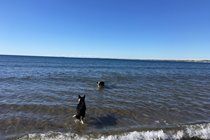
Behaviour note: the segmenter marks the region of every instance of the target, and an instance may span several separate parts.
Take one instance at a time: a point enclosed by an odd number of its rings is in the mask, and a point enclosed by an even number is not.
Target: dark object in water
[[[101,81],[97,82],[97,87],[101,88],[105,86],[104,81]]]
[[[79,119],[82,124],[84,124],[84,122],[83,122],[86,112],[85,96],[85,95],[82,97],[79,95],[78,98],[78,102],[79,102],[76,109],[77,110],[77,114],[72,117],[74,117],[78,119],[78,121]]]

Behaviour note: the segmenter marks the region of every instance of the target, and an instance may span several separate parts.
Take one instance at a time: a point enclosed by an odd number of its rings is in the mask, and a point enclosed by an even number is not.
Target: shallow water
[[[210,139],[210,103],[210,64],[206,63],[173,62],[165,61],[150,61],[99,59],[58,58],[48,57],[31,57],[9,56],[0,56],[0,135],[2,139],[12,139],[16,138],[29,139],[41,139],[52,138],[59,139],[59,137],[68,139],[102,139],[146,139],[155,138],[170,139],[175,139],[175,136],[181,136],[178,138],[186,138],[197,137],[206,139]],[[86,100],[87,112],[84,126],[75,122],[72,117],[76,112],[77,96],[86,94]],[[96,86],[96,81],[104,80],[106,85],[104,89],[99,90]]]

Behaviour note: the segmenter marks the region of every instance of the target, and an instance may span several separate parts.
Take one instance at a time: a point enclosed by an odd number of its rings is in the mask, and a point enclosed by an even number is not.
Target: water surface
[[[141,139],[160,138],[164,139],[187,138],[197,137],[206,139],[210,139],[210,100],[210,63],[204,63],[177,62],[165,61],[151,61],[129,60],[100,59],[70,58],[36,57],[10,56],[0,56],[0,135],[2,139],[15,139],[19,138],[24,139],[35,138],[40,139],[55,138],[78,139],[82,138],[87,139],[97,138],[128,139]],[[84,126],[74,122],[73,116],[76,112],[77,96],[86,94],[87,113]],[[97,90],[96,82],[101,80],[105,81],[105,88],[101,90]]]

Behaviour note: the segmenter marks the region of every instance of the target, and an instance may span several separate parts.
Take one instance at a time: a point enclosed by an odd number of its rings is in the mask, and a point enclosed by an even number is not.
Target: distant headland
[[[173,60],[176,61],[180,61],[189,62],[193,62],[206,63],[210,63],[210,60]]]

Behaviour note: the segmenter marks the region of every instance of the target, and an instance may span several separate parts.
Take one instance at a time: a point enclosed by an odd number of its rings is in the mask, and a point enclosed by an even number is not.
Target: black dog
[[[103,88],[105,85],[104,81],[101,81],[97,82],[98,89],[99,88]]]
[[[79,121],[80,120],[81,123],[84,124],[83,120],[85,116],[86,111],[85,96],[85,94],[82,98],[79,94],[78,98],[78,102],[79,102],[76,109],[77,110],[77,114],[72,117],[76,117]]]

